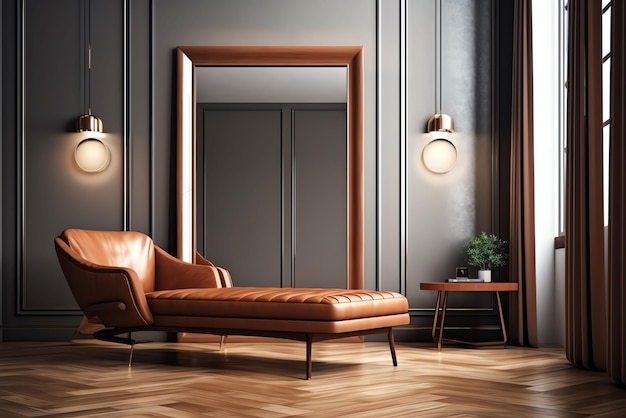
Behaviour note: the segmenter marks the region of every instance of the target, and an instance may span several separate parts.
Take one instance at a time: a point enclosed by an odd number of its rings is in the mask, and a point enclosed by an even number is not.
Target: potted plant
[[[503,266],[506,258],[505,247],[505,241],[492,234],[482,232],[470,240],[466,247],[467,264],[479,268],[478,278],[486,282],[491,282],[491,269]]]

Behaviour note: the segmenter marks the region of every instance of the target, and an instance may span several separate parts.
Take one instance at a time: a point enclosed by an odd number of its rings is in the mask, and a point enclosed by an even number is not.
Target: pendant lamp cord
[[[439,114],[442,114],[442,55],[443,51],[442,44],[442,0],[439,0]]]
[[[91,88],[91,46],[89,42],[88,47],[88,98],[88,114],[91,114],[91,100],[90,102],[91,94],[90,95]]]
[[[91,114],[91,102],[90,100],[91,96],[90,91],[91,93],[91,22],[90,15],[91,17],[90,9],[91,1],[87,0],[85,3],[85,13],[84,20],[86,27],[85,32],[86,38],[86,57],[87,73],[85,90],[86,102],[88,110],[87,114]]]

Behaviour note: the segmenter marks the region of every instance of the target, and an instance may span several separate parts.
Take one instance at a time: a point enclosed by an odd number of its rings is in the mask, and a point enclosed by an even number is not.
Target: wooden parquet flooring
[[[567,362],[561,349],[489,348],[474,349],[447,347],[440,353],[431,344],[397,343],[398,366],[393,368],[387,344],[381,342],[351,343],[345,342],[317,343],[313,345],[313,371],[311,380],[305,380],[304,343],[277,340],[271,343],[228,342],[223,352],[215,343],[144,343],[136,346],[132,369],[127,367],[128,347],[88,340],[64,343],[0,342],[0,417],[288,417],[570,417],[626,417],[626,390],[613,383],[604,373],[575,369]]]

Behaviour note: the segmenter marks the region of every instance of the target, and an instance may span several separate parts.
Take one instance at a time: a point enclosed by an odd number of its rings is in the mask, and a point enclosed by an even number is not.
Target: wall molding
[[[15,105],[16,113],[16,179],[17,185],[16,208],[16,256],[15,295],[15,315],[28,317],[33,316],[77,316],[82,315],[81,309],[61,308],[46,308],[28,307],[25,299],[27,278],[25,274],[26,266],[26,218],[25,205],[26,194],[25,177],[27,168],[25,150],[26,139],[25,132],[25,70],[26,0],[16,0],[16,6],[16,83],[16,101]],[[123,191],[121,208],[123,221],[122,229],[127,230],[130,226],[130,199],[132,174],[129,147],[129,130],[131,115],[129,85],[130,64],[129,66],[130,50],[129,22],[128,15],[130,6],[128,0],[122,0],[124,25],[123,42],[123,65],[122,72],[123,80],[122,149],[123,166],[122,173]],[[88,19],[80,21],[80,40],[81,50],[79,54],[81,63],[86,62],[85,50],[88,44],[88,34],[90,30],[91,10],[89,4],[81,1],[78,5],[80,15],[87,15]],[[82,87],[87,90],[84,67],[80,74]],[[87,93],[83,92],[84,100],[87,100]]]
[[[25,38],[25,0],[16,0],[16,21],[17,25],[16,42],[17,57],[16,62],[16,120],[17,147],[16,166],[17,189],[16,232],[16,255],[15,296],[16,316],[47,315],[77,315],[81,310],[73,309],[47,309],[25,308],[25,285],[26,278],[24,274],[25,268],[25,179],[25,110],[24,106],[25,86]],[[84,36],[85,28],[81,24],[81,36]],[[84,6],[81,2],[81,12]],[[9,331],[5,329],[5,336]]]
[[[406,291],[408,246],[408,226],[407,222],[408,202],[408,183],[407,160],[407,138],[408,128],[406,115],[407,111],[407,45],[408,41],[407,32],[407,14],[408,0],[400,0],[400,52],[400,114],[399,118],[400,126],[400,223],[400,255],[399,260],[400,264],[399,268],[400,276],[400,293],[406,295]]]
[[[24,0],[17,0],[16,5],[16,10],[17,14],[16,19],[17,32],[16,41],[17,56],[16,63],[16,86],[17,90],[16,99],[16,120],[17,148],[16,171],[18,187],[17,188],[17,208],[16,213],[17,217],[16,222],[17,231],[16,240],[17,255],[16,269],[16,306],[18,315],[28,313],[22,309],[23,301],[23,289],[22,284],[24,265],[24,203],[24,144],[25,140],[24,133],[24,23],[25,18]]]
[[[122,129],[122,137],[123,145],[122,149],[123,169],[123,230],[128,232],[132,227],[132,142],[130,138],[132,131],[132,95],[130,94],[131,84],[131,63],[132,51],[130,29],[130,18],[131,14],[130,3],[126,0],[122,0],[123,14],[123,102]]]
[[[382,180],[382,142],[381,121],[380,123],[382,104],[382,84],[381,75],[382,61],[381,57],[382,15],[382,7],[381,0],[376,0],[376,7],[376,89],[375,87],[376,95],[375,99],[376,107],[376,145],[375,149],[376,171],[376,182],[375,186],[376,194],[375,223],[375,290],[381,290],[382,286],[382,211],[382,194],[381,190]]]
[[[150,0],[149,5],[149,41],[150,71],[149,103],[150,101],[149,110],[149,176],[149,235],[154,238],[155,228],[155,103],[155,35],[154,31],[155,25],[154,0]]]

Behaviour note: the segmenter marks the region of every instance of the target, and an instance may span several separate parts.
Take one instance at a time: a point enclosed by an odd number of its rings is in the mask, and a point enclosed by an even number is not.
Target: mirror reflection
[[[240,286],[309,287],[346,287],[346,201],[347,163],[346,146],[346,67],[203,67],[196,70],[197,150],[196,195],[198,199],[196,240],[198,253],[220,265],[227,266]]]
[[[196,69],[197,90],[196,94],[198,103],[346,103],[346,67],[300,67],[272,66],[270,67],[201,67]]]

